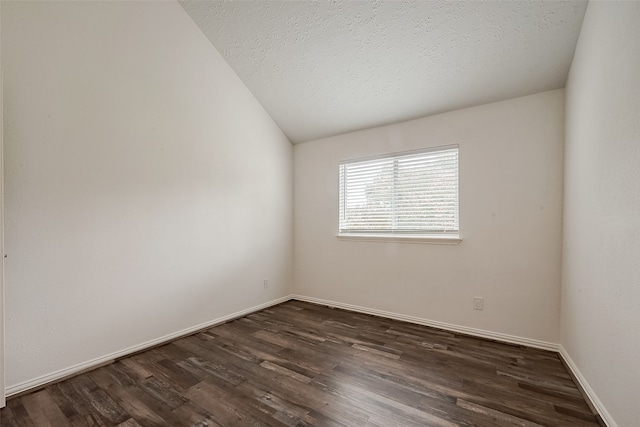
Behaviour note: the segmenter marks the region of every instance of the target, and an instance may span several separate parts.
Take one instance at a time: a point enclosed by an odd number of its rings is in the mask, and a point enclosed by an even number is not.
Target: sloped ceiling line
[[[586,7],[586,1],[422,1],[339,1],[335,2],[287,1],[181,1],[182,6],[294,144],[351,131],[563,87],[569,70]]]

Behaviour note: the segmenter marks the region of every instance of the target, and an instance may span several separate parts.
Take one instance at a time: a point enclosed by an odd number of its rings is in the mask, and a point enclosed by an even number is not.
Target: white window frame
[[[448,145],[425,149],[399,152],[376,156],[341,161],[339,165],[339,176],[343,177],[344,168],[351,164],[363,163],[385,159],[393,159],[395,171],[398,159],[425,154],[456,150],[457,167],[456,198],[457,196],[456,217],[457,229],[445,230],[386,230],[382,231],[376,230],[346,230],[341,228],[344,198],[347,194],[346,188],[347,182],[340,179],[341,187],[339,193],[339,204],[338,233],[336,237],[342,240],[357,240],[387,242],[454,244],[461,242],[459,231],[460,216],[459,201],[460,195],[459,184],[460,166],[458,145]],[[393,195],[397,195],[394,190]]]

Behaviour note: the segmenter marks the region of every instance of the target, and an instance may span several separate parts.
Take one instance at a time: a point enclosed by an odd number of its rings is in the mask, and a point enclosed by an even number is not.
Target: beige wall
[[[564,92],[557,90],[378,128],[356,132],[294,146],[294,292],[302,295],[546,342],[557,343],[559,327],[563,126]],[[336,238],[338,223],[338,165],[341,160],[450,144],[460,144],[460,226],[462,241],[458,246],[419,244],[342,241]],[[473,296],[485,297],[485,310],[472,310]]]
[[[295,149],[177,3],[170,2],[44,3],[2,1],[1,16],[6,193],[6,385],[14,390],[50,375],[283,296],[293,290],[296,294],[549,343],[560,342],[611,425],[632,426],[637,420],[635,400],[640,382],[640,316],[634,302],[640,301],[640,167],[640,29],[640,3],[590,3],[568,82],[565,121],[562,89],[297,145]],[[338,164],[341,160],[450,144],[460,145],[461,244],[445,245],[341,241],[336,238],[338,219]],[[561,225],[564,128],[566,124],[564,230]],[[485,297],[485,310],[472,310],[473,296]],[[295,245],[295,268],[292,282],[292,238]],[[270,289],[263,289],[263,278],[270,278]],[[562,295],[560,299],[561,257],[563,261]]]
[[[602,415],[619,426],[638,426],[640,421],[637,399],[640,395],[640,259],[640,24],[640,2],[604,2],[594,1],[589,4],[567,85],[562,312],[562,345],[606,410]]]
[[[7,386],[10,390],[58,371],[284,296],[290,292],[292,251],[292,145],[188,16],[177,2],[3,2],[2,18],[4,79],[6,194],[6,352]],[[263,278],[269,278],[271,287],[263,290]]]

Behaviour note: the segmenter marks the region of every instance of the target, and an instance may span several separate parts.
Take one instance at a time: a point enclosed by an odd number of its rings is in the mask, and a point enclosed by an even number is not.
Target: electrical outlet
[[[474,297],[473,300],[473,308],[476,310],[483,310],[484,302],[484,298],[482,297]]]
[[[264,289],[268,289],[269,287],[269,279],[264,279],[263,283]]]

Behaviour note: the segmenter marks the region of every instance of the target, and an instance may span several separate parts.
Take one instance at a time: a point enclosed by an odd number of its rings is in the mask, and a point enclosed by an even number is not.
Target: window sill
[[[400,235],[352,234],[339,234],[335,236],[340,240],[355,241],[363,241],[389,243],[408,243],[431,244],[456,245],[462,241],[459,236],[451,235]]]

